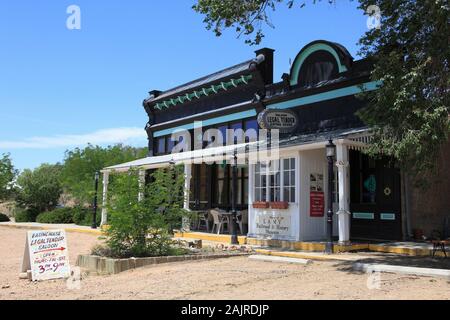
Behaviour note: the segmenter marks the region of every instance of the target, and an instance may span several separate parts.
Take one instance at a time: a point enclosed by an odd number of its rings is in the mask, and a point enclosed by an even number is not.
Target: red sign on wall
[[[324,215],[324,192],[312,191],[310,191],[310,216],[313,217],[323,217]]]

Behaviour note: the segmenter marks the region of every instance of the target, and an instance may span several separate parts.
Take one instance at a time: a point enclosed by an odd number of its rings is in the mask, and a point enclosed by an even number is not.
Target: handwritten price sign
[[[44,230],[42,231],[28,231],[22,271],[31,270],[33,281],[54,279],[61,278],[66,278],[70,276],[70,266],[68,256],[66,235],[64,230]]]

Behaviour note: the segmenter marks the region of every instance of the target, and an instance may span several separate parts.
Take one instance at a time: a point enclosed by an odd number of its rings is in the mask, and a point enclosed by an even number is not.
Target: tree
[[[370,30],[360,39],[361,54],[374,58],[375,66],[371,76],[373,80],[382,80],[382,86],[379,90],[363,95],[369,102],[368,106],[360,112],[361,118],[373,129],[374,137],[368,152],[373,155],[380,154],[392,156],[418,181],[423,181],[423,177],[435,168],[438,155],[450,132],[449,113],[450,60],[449,31],[448,23],[450,8],[447,0],[426,1],[382,0],[374,1],[360,0],[360,9],[375,4],[381,9],[381,27]]]
[[[9,154],[3,154],[0,160],[0,200],[5,200],[9,198],[12,194],[13,190],[13,184],[18,172],[14,167],[11,159]]]
[[[204,21],[208,30],[212,29],[217,36],[221,36],[224,29],[229,28],[234,28],[239,37],[243,34],[248,36],[245,42],[252,45],[256,45],[260,43],[264,36],[263,30],[263,25],[273,26],[269,18],[268,12],[275,11],[278,4],[285,3],[290,9],[298,4],[298,8],[302,8],[306,5],[306,1],[284,0],[198,0],[197,4],[192,7],[197,12],[205,15]],[[311,0],[311,3],[319,2],[322,0]],[[334,3],[336,0],[326,0],[330,3]],[[251,35],[254,35],[252,39]]]
[[[41,212],[49,211],[55,208],[62,193],[62,186],[60,181],[61,165],[58,165],[43,164],[34,170],[26,169],[20,174],[17,180],[18,188],[16,202],[22,207],[27,209],[34,218]]]
[[[374,69],[371,75],[373,80],[382,80],[380,89],[363,95],[368,102],[367,107],[358,114],[362,120],[373,129],[374,136],[368,152],[373,155],[383,154],[394,157],[412,177],[423,177],[435,167],[437,157],[450,132],[449,113],[449,96],[450,92],[449,67],[450,52],[449,39],[449,14],[450,8],[448,0],[421,1],[405,0],[360,0],[360,9],[366,11],[370,5],[376,5],[381,11],[380,28],[371,29],[360,38],[361,55],[374,58]],[[271,25],[267,14],[268,10],[274,10],[277,4],[284,2],[292,9],[296,3],[304,7],[305,1],[300,2],[277,0],[199,0],[193,9],[205,15],[206,29],[213,29],[216,35],[220,36],[224,28],[235,28],[238,34],[255,35],[253,39],[247,39],[246,43],[259,44],[263,37],[262,24]]]
[[[146,148],[135,148],[118,144],[119,145],[109,146],[105,148],[98,146],[89,145],[83,149],[78,148],[66,152],[61,175],[63,185],[65,190],[76,200],[77,204],[82,205],[90,203],[93,197],[94,189],[94,178],[95,172],[100,170],[108,166],[126,162],[145,157],[147,153]],[[102,189],[102,181],[100,181],[99,188]],[[99,195],[101,203],[101,192]]]
[[[152,175],[152,181],[146,185],[139,183],[139,174],[137,170],[131,170],[127,173],[117,174],[110,188],[108,203],[109,226],[107,230],[108,239],[107,244],[113,256],[120,257],[136,256],[134,257],[167,255],[173,253],[170,234],[175,223],[181,223],[182,218],[186,213],[182,206],[184,194],[184,184],[179,182],[184,180],[184,172],[182,167],[172,167],[168,169],[158,169]],[[140,199],[138,197],[139,192],[146,195]]]

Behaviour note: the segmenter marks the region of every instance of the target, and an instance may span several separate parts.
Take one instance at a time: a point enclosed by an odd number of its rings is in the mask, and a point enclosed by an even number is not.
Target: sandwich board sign
[[[70,267],[68,255],[66,234],[64,230],[36,230],[34,231],[28,231],[27,234],[25,249],[22,265],[22,272],[26,272],[31,269],[32,281],[47,280],[61,278],[68,278],[70,275]]]

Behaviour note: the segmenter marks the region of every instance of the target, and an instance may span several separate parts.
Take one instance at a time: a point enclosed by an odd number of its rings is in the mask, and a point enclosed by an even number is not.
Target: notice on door
[[[313,173],[310,176],[310,217],[324,217],[324,189],[323,174]]]
[[[70,276],[70,267],[68,255],[66,234],[64,230],[41,230],[37,231],[28,231],[27,234],[25,249],[22,265],[22,273],[31,270],[33,281],[46,280],[61,278],[66,278]]]

